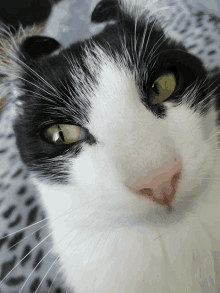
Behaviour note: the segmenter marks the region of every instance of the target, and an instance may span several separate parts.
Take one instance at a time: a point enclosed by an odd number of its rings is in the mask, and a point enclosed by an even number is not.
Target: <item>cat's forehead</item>
[[[90,39],[82,42],[75,43],[66,49],[61,51],[57,54],[42,59],[34,63],[34,70],[38,72],[40,77],[34,77],[33,83],[44,84],[42,78],[51,84],[58,91],[61,98],[65,101],[73,101],[76,107],[82,108],[82,103],[89,105],[93,94],[105,85],[106,89],[106,93],[103,97],[107,95],[110,88],[121,87],[118,93],[122,92],[125,84],[128,82],[127,90],[132,83],[136,86],[133,87],[144,105],[159,117],[163,117],[165,113],[164,105],[159,105],[155,107],[149,102],[149,90],[154,80],[164,72],[170,70],[175,73],[177,79],[179,88],[175,96],[170,100],[175,103],[179,103],[180,99],[187,88],[197,85],[206,79],[207,74],[202,65],[199,59],[191,55],[180,45],[167,38],[160,27],[154,22],[146,22],[142,19],[134,18],[130,16],[124,16],[120,22],[108,25],[103,31]],[[85,114],[85,108],[81,111]],[[35,90],[41,90],[36,88],[34,84]],[[118,77],[116,81],[115,76]]]

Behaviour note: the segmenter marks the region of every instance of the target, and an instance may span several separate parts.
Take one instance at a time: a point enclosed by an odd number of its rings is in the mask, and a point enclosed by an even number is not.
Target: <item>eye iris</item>
[[[77,126],[64,124],[57,124],[59,125],[54,125],[48,128],[44,133],[44,138],[45,138],[47,142],[58,145],[69,144],[73,143],[80,140],[81,138],[81,128]]]
[[[152,87],[152,91],[153,91],[151,95],[152,97],[152,102],[153,104],[157,104],[162,102],[168,98],[174,91],[176,87],[176,81],[175,76],[174,74],[170,72],[166,72],[157,78]]]

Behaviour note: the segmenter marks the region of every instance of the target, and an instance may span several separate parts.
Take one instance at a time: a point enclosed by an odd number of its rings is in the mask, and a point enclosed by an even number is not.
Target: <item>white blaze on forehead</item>
[[[91,103],[91,110],[88,128],[98,137],[106,137],[106,133],[102,133],[102,131],[106,132],[108,130],[112,132],[115,130],[114,134],[115,136],[121,127],[125,131],[129,129],[133,129],[142,130],[138,126],[142,126],[143,121],[142,117],[146,115],[146,109],[141,100],[140,92],[136,83],[134,76],[128,68],[124,67],[119,68],[116,64],[106,60],[103,63],[100,67],[100,72],[98,78],[98,85],[94,90],[93,95],[90,99]],[[150,111],[148,114],[150,124],[152,123],[152,119],[157,120]]]
[[[116,160],[116,163],[119,170],[123,170],[123,175],[126,179],[134,172],[149,168],[153,165],[160,164],[161,157],[167,156],[172,148],[172,140],[166,136],[166,126],[148,109],[143,104],[141,100],[141,93],[136,83],[135,78],[131,71],[124,66],[119,68],[116,63],[110,62],[107,57],[100,66],[100,70],[98,78],[98,84],[90,98],[91,104],[91,110],[89,116],[89,122],[86,126],[91,133],[101,145],[105,147],[106,151],[112,160]]]

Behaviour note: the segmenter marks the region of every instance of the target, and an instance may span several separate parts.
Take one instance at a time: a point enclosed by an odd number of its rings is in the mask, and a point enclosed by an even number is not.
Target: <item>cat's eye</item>
[[[175,76],[172,72],[168,71],[160,75],[154,82],[150,91],[150,94],[151,100],[153,104],[157,104],[161,103],[165,100],[171,96],[174,91],[176,87],[176,80]]]
[[[61,145],[67,144],[71,144],[76,142],[84,138],[85,134],[83,130],[85,130],[83,128],[78,126],[65,124],[57,124],[48,128],[44,131],[43,135],[46,141],[52,144]]]

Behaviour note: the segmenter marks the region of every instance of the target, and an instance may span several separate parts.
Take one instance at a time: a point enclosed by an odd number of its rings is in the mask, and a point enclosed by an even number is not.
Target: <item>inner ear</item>
[[[33,36],[24,40],[24,41],[21,46],[21,51],[26,54],[33,58],[38,58],[52,53],[62,46],[54,39],[49,37],[41,36]]]
[[[91,17],[91,21],[95,23],[100,23],[112,20],[117,20],[119,12],[119,8],[118,1],[116,0],[101,0],[96,6],[93,11]]]

